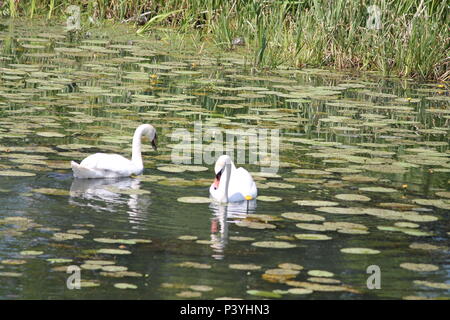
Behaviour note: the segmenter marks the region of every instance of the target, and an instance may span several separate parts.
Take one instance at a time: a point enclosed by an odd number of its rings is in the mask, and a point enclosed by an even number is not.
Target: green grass
[[[308,66],[377,71],[385,75],[426,79],[449,80],[450,51],[448,34],[450,25],[447,1],[435,0],[274,0],[269,1],[255,0],[108,0],[86,1],[41,0],[23,1],[10,0],[3,5],[9,7],[11,16],[22,15],[33,17],[39,15],[51,18],[62,16],[65,8],[71,4],[80,5],[83,17],[93,17],[97,19],[112,19],[119,21],[150,11],[149,22],[136,30],[143,35],[157,26],[171,27],[187,35],[198,32],[202,41],[211,41],[220,48],[226,50],[239,50],[251,57],[254,68],[259,69],[286,65],[296,67]],[[368,8],[371,4],[380,7],[382,28],[378,30],[367,28]],[[244,37],[246,48],[233,48],[231,42],[236,37]]]

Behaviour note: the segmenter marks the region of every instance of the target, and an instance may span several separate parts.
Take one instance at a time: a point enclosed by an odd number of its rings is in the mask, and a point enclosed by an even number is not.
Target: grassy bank
[[[93,20],[112,19],[122,22],[134,23],[140,14],[146,13],[147,23],[136,30],[144,35],[156,26],[169,26],[177,29],[182,33],[196,32],[203,41],[212,41],[221,48],[233,50],[232,41],[241,36],[256,68],[273,67],[283,64],[298,67],[307,66],[378,71],[386,75],[441,80],[448,80],[450,76],[450,49],[449,45],[450,24],[449,9],[445,0],[305,0],[301,1],[275,0],[268,1],[254,0],[101,0],[94,1],[32,0],[4,0],[1,9],[4,15],[55,18],[62,17],[67,6],[73,4],[81,6],[83,21]],[[378,12],[380,24],[375,23]]]

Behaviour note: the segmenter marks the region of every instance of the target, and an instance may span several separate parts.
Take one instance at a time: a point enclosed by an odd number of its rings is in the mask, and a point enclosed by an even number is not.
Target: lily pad
[[[298,200],[293,202],[301,206],[306,206],[321,207],[334,206],[338,206],[339,204],[340,203],[330,201],[320,200]]]
[[[310,270],[309,272],[308,270],[308,275],[315,277],[332,277],[335,275],[332,273],[327,271],[319,270]]]
[[[25,251],[21,251],[20,254],[24,256],[34,256],[41,255],[45,252],[41,251],[31,250],[27,250]]]
[[[344,248],[340,250],[341,252],[351,254],[378,254],[381,252],[378,250],[367,248]]]
[[[253,246],[266,248],[281,249],[287,249],[296,247],[296,245],[288,242],[282,241],[261,241],[259,242],[255,242],[251,244]]]
[[[249,290],[248,289],[247,294],[264,298],[281,298],[282,296],[282,295],[270,291],[256,290]]]
[[[133,284],[127,283],[115,283],[114,286],[115,288],[122,289],[137,289],[137,286]]]
[[[32,192],[44,194],[49,195],[68,196],[70,195],[70,192],[66,190],[61,189],[47,188],[36,188],[38,189],[33,189]]]
[[[211,199],[210,198],[202,197],[181,197],[177,199],[178,202],[187,203],[192,203],[199,204],[210,203],[211,201]]]
[[[397,192],[399,191],[393,188],[379,187],[364,187],[357,189],[364,192],[369,192],[386,193],[392,193]]]
[[[309,294],[313,293],[313,290],[304,288],[290,288],[292,289],[288,289],[288,293],[296,295],[300,295]]]
[[[400,264],[400,267],[408,270],[422,272],[428,272],[435,271],[439,270],[439,267],[435,265],[430,264],[416,263],[404,263]]]
[[[131,252],[127,250],[119,249],[101,249],[97,250],[97,253],[102,254],[120,255],[132,254],[131,253]]]
[[[334,197],[340,200],[349,201],[362,201],[364,202],[372,200],[368,197],[363,195],[355,194],[339,194]]]
[[[261,266],[253,264],[230,264],[229,267],[230,269],[243,270],[251,271],[253,270],[257,270],[261,269]]]
[[[280,215],[282,216],[289,219],[301,221],[323,221],[326,219],[325,218],[319,215],[305,213],[291,212],[287,212]]]
[[[22,171],[4,170],[5,171],[0,171],[0,176],[5,176],[22,177],[29,177],[37,175],[34,173]]]
[[[282,200],[282,198],[281,197],[273,196],[257,196],[257,200],[265,202],[278,202]]]
[[[332,239],[332,238],[326,235],[320,234],[297,234],[293,235],[298,239],[303,240],[328,240]]]

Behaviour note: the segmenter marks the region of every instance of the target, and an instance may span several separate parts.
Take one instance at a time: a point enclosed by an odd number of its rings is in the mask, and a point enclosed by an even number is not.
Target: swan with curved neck
[[[98,153],[91,155],[86,158],[79,164],[73,161],[71,163],[73,173],[75,178],[85,179],[100,178],[108,178],[127,177],[133,175],[138,175],[142,173],[144,168],[141,151],[141,139],[144,137],[148,138],[151,142],[153,149],[157,150],[156,142],[157,138],[155,128],[149,124],[141,124],[135,131],[132,143],[132,156],[131,160],[127,159],[120,155],[116,154],[112,154]]]
[[[227,155],[222,155],[217,160],[214,168],[216,176],[214,182],[210,188],[210,194],[216,201],[224,203],[231,202],[236,202],[255,199],[257,195],[257,190],[255,182],[249,172],[243,168],[236,168],[230,157]]]

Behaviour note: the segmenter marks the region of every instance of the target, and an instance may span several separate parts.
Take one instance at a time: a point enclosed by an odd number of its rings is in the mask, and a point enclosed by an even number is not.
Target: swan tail
[[[90,169],[84,167],[77,163],[73,161],[71,161],[71,165],[73,172],[75,178],[87,179],[91,178],[95,178],[97,177],[97,173],[94,171]]]

